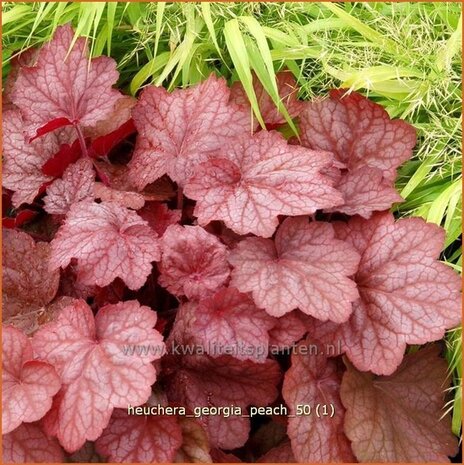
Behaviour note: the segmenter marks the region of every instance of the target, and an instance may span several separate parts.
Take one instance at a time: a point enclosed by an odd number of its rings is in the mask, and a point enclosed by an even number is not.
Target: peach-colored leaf
[[[313,213],[318,209],[334,207],[342,202],[342,197],[332,186],[328,178],[321,171],[331,163],[331,156],[325,152],[318,152],[294,145],[288,145],[285,139],[277,132],[261,131],[252,136],[244,136],[225,148],[214,157],[197,166],[194,176],[188,180],[184,190],[185,195],[197,201],[194,212],[200,225],[206,225],[213,220],[221,220],[236,233],[241,234],[251,233],[264,237],[271,237],[278,224],[278,215],[287,215],[294,216]]]
[[[185,295],[190,299],[198,299],[210,295],[223,284],[229,276],[229,266],[227,260],[227,249],[216,237],[198,226],[191,226],[171,225],[166,230],[161,240],[162,257],[158,266],[161,272],[159,283],[173,294],[177,296]]]
[[[51,41],[44,45],[39,52],[35,66],[20,68],[11,99],[21,111],[28,129],[29,136],[34,136],[51,122],[58,120],[62,121],[61,125],[68,124],[87,126],[93,126],[99,121],[108,117],[121,96],[120,92],[112,88],[118,78],[115,61],[107,56],[89,59],[86,39],[82,37],[73,42],[74,32],[70,25],[58,27]]]
[[[2,433],[6,434],[12,431],[24,422],[30,423],[41,419],[51,407],[53,396],[60,390],[61,382],[54,368],[49,364],[42,361],[34,360],[31,343],[26,335],[21,331],[11,326],[3,326],[2,331]]]
[[[3,463],[64,463],[64,458],[63,451],[57,440],[46,435],[42,430],[38,424],[23,424],[10,433],[3,436],[2,441]]]
[[[56,179],[51,185],[47,187],[47,194],[44,199],[44,209],[51,214],[66,214],[73,204],[85,199],[94,197],[94,193],[93,189],[95,176],[92,163],[89,158],[81,158],[76,162],[68,166],[64,172],[62,179]]]
[[[67,451],[74,452],[84,445],[86,440],[97,440],[108,423],[114,408],[127,408],[128,404],[139,405],[147,401],[151,392],[151,385],[156,381],[156,371],[151,362],[161,357],[163,350],[162,336],[154,329],[157,317],[155,312],[135,301],[128,301],[106,306],[100,309],[95,318],[91,310],[83,300],[78,300],[63,310],[55,321],[43,326],[33,337],[34,352],[39,358],[52,364],[60,376],[64,386],[59,396],[49,419],[48,431],[56,434],[60,442]],[[145,352],[136,349],[143,346],[153,347]]]
[[[396,221],[391,213],[376,213],[369,221],[356,217],[345,223],[335,223],[337,237],[352,245],[362,257],[355,277],[360,297],[353,305],[353,313],[348,321],[340,325],[313,321],[309,332],[320,340],[331,344],[340,342],[342,349],[357,368],[363,371],[371,371],[380,375],[390,375],[400,364],[407,344],[421,344],[443,338],[445,330],[458,325],[461,313],[461,279],[452,269],[437,260],[444,243],[444,230],[419,218],[409,218]]]
[[[231,252],[229,260],[233,267],[231,284],[243,292],[251,292],[257,306],[265,309],[270,315],[279,317],[297,308],[303,312],[322,320],[343,322],[348,319],[352,311],[351,303],[357,299],[358,295],[355,284],[349,277],[356,272],[359,260],[359,256],[353,247],[334,237],[333,227],[329,223],[316,222],[308,223],[307,217],[287,218],[279,228],[274,240],[259,238],[246,238]]]
[[[72,206],[64,222],[52,242],[51,266],[55,269],[67,266],[74,257],[78,260],[77,269],[77,278],[82,284],[91,285],[106,286],[119,276],[131,290],[139,289],[145,282],[152,269],[152,262],[159,260],[159,246],[156,233],[135,212],[113,203],[102,203],[98,204],[89,200],[84,200]]]
[[[223,147],[225,143],[237,136],[250,130],[251,123],[248,112],[237,105],[229,102],[229,90],[225,80],[211,75],[207,80],[188,89],[178,89],[169,94],[164,88],[151,86],[145,89],[133,111],[134,121],[139,133],[135,152],[129,165],[131,178],[138,187],[142,188],[165,174],[182,186],[192,173],[194,166],[207,159],[210,155]]]
[[[335,360],[329,359],[324,355],[303,352],[303,348],[309,349],[309,339],[299,343],[292,357],[291,367],[285,375],[282,393],[292,416],[288,421],[288,435],[291,441],[293,453],[298,462],[309,463],[321,463],[336,462],[349,463],[355,461],[349,442],[343,431],[344,410],[339,395],[341,379]],[[311,411],[303,410],[298,412],[297,405],[308,405]],[[319,416],[316,411],[319,404]],[[327,416],[321,415],[326,410]],[[335,410],[332,416],[332,408]]]

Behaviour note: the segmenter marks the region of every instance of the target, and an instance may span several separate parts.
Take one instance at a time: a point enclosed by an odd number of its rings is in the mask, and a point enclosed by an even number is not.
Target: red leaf
[[[315,355],[308,352],[303,352],[303,348],[309,349],[309,339],[299,343],[292,357],[292,365],[285,375],[282,394],[290,410],[291,415],[288,420],[288,434],[290,438],[293,451],[298,462],[309,463],[321,463],[336,462],[349,463],[355,461],[351,449],[350,444],[343,431],[344,410],[340,400],[339,393],[341,378],[337,370],[336,362],[327,358],[323,355]],[[298,414],[297,405],[309,405],[311,413],[305,412]],[[321,413],[325,405],[328,415],[319,417],[316,413],[317,404]],[[332,417],[331,408],[335,409]]]
[[[3,463],[64,463],[64,455],[62,450],[56,439],[46,436],[40,427],[36,424],[23,424],[12,432],[2,437]]]
[[[264,362],[268,355],[269,337],[268,331],[275,325],[275,319],[271,317],[263,310],[256,307],[252,299],[233,288],[222,288],[211,297],[199,301],[183,304],[179,309],[172,334],[178,336],[177,342],[200,345],[211,356],[216,357],[226,354],[230,355],[240,360],[251,360],[257,362]]]
[[[281,102],[286,108],[290,116],[294,118],[298,116],[304,107],[304,103],[298,100],[298,88],[293,74],[289,71],[282,71],[276,74],[276,82]],[[253,75],[253,86],[256,96],[262,117],[268,129],[274,129],[287,122],[278,110],[272,99],[266,91],[256,75]],[[231,101],[239,105],[245,105],[250,112],[251,110],[250,103],[241,82],[237,81],[231,87]]]
[[[322,152],[315,152],[299,146],[288,145],[283,137],[277,132],[261,131],[251,137],[245,137],[238,140],[221,153],[220,157],[211,159],[199,165],[194,176],[187,182],[184,192],[189,197],[197,201],[194,212],[200,225],[205,225],[214,220],[221,220],[234,231],[239,234],[251,233],[264,237],[271,237],[278,223],[278,215],[292,215],[313,214],[317,209],[333,207],[342,201],[340,194],[332,188],[330,182],[321,172],[330,162],[329,154]]]
[[[15,217],[4,217],[2,220],[2,227],[10,229],[18,228],[32,219],[36,217],[38,213],[36,211],[25,209],[18,212]]]
[[[73,45],[74,33],[70,25],[58,27],[52,40],[43,46],[39,53],[36,66],[28,68],[20,68],[12,96],[13,103],[19,107],[28,126],[29,136],[43,135],[45,130],[51,131],[65,124],[92,126],[109,116],[121,94],[111,86],[119,79],[115,61],[108,57],[88,58],[87,43],[86,38],[78,38]],[[55,124],[59,121],[60,125]]]
[[[70,126],[74,124],[67,118],[63,117],[59,117],[52,120],[47,123],[42,127],[37,130],[35,135],[29,139],[29,143],[36,139],[48,133],[56,130],[65,126]]]
[[[181,210],[170,210],[165,204],[158,202],[150,202],[145,204],[145,205],[138,213],[155,231],[159,236],[163,236],[169,226],[180,222],[182,213]]]
[[[99,137],[92,142],[90,149],[92,156],[95,158],[107,155],[112,148],[132,134],[136,131],[135,125],[132,119],[130,119],[121,125],[121,126],[110,133]]]
[[[11,326],[3,326],[2,331],[2,433],[6,434],[14,430],[24,422],[29,423],[41,419],[51,407],[53,396],[59,391],[61,384],[60,380],[53,367],[45,362],[33,360],[32,346],[27,336],[21,331]]]
[[[99,454],[107,457],[110,462],[123,463],[172,463],[177,450],[182,445],[182,431],[175,418],[171,416],[129,416],[125,410],[115,410],[108,425],[96,442],[96,447]]]
[[[391,375],[400,364],[407,344],[421,344],[442,338],[446,329],[457,325],[460,320],[460,280],[458,275],[449,267],[437,261],[444,242],[444,231],[436,225],[427,223],[419,218],[402,219],[395,222],[393,215],[385,213],[375,215],[369,220],[354,218],[348,223],[336,223],[337,237],[351,244],[362,256],[356,277],[360,298],[353,306],[354,310],[350,320],[341,325],[313,323],[311,332],[318,339],[329,342],[340,341],[343,349],[356,367],[363,371],[369,370],[377,374]]]
[[[12,201],[14,206],[18,207],[23,203],[31,203],[38,194],[42,185],[53,179],[42,172],[42,167],[60,148],[61,144],[69,142],[71,136],[68,129],[56,132],[32,143],[27,143],[24,132],[24,124],[19,112],[15,110],[8,110],[3,113],[3,186],[14,191]]]
[[[248,113],[235,104],[228,103],[230,92],[224,79],[218,79],[212,74],[207,80],[188,89],[178,89],[170,94],[162,87],[147,87],[142,93],[138,103],[135,107],[133,113],[135,124],[139,133],[135,152],[129,165],[131,169],[131,179],[141,189],[165,174],[182,186],[192,173],[194,166],[205,160],[213,153],[223,148],[226,142],[241,134],[250,130],[250,119]]]
[[[58,290],[60,276],[58,271],[49,272],[50,248],[48,243],[40,242],[36,244],[28,234],[14,230],[3,230],[2,260],[3,268],[2,317],[4,322],[11,324],[29,333],[33,332],[38,327],[40,314],[43,307],[53,300]]]
[[[67,168],[81,157],[81,147],[78,139],[76,139],[71,145],[67,144],[63,144],[55,155],[44,163],[41,169],[44,174],[48,176],[57,177],[61,177]]]
[[[298,308],[303,312],[324,321],[328,320],[342,322],[348,319],[352,311],[351,303],[358,297],[355,283],[348,277],[356,272],[359,258],[353,247],[335,238],[332,226],[328,223],[316,222],[309,223],[306,217],[287,218],[278,229],[275,240],[258,238],[246,238],[231,252],[229,260],[233,267],[231,284],[243,292],[252,292],[254,301],[258,307],[265,308],[269,314],[278,317]]]
[[[52,242],[52,250],[51,265],[54,269],[67,267],[73,257],[78,260],[77,272],[79,281],[84,284],[89,285],[95,284],[102,287],[111,283],[116,277],[120,277],[131,290],[138,290],[145,282],[152,269],[152,262],[159,260],[159,247],[156,233],[134,212],[113,203],[103,203],[99,204],[86,200],[72,206],[63,225],[59,230]]]
[[[47,194],[44,199],[44,210],[51,214],[66,214],[73,204],[88,198],[93,198],[93,193],[95,174],[92,163],[89,158],[83,158],[73,164],[68,166],[64,172],[62,179],[55,180],[52,184],[47,187]]]
[[[140,405],[147,400],[151,392],[151,385],[156,381],[156,372],[151,362],[161,356],[163,347],[162,336],[153,328],[156,323],[156,313],[149,308],[139,305],[137,301],[121,302],[115,305],[108,305],[100,309],[95,319],[91,310],[84,301],[80,300],[63,309],[57,320],[42,327],[33,337],[33,348],[38,357],[53,364],[65,385],[59,402],[55,407],[56,433],[60,442],[67,451],[72,452],[77,450],[88,440],[96,440],[109,422],[113,408],[127,408],[127,404]],[[140,346],[155,347],[159,349],[159,354],[154,351],[125,353],[125,349]]]
[[[240,361],[228,356],[214,358],[198,355],[186,355],[181,360],[174,358],[173,374],[169,377],[167,393],[171,401],[180,403],[191,409],[198,407],[228,407],[232,405],[244,409],[249,405],[264,406],[269,404],[278,396],[276,386],[280,379],[280,373],[278,365],[275,361],[267,360],[263,363],[254,363],[248,360]],[[200,421],[207,431],[211,446],[229,449],[240,447],[245,443],[248,437],[250,427],[248,419],[242,416],[229,416],[217,415],[215,416],[201,416]]]
[[[382,107],[355,92],[349,94],[340,89],[332,91],[329,98],[316,100],[308,103],[300,116],[300,128],[302,144],[314,150],[326,150],[334,154],[338,163],[346,168],[349,179],[342,179],[340,190],[346,197],[346,206],[341,206],[335,210],[350,214],[358,213],[367,218],[375,210],[384,210],[390,208],[391,204],[402,200],[394,191],[392,183],[396,176],[396,168],[410,158],[416,142],[416,132],[414,128],[402,120],[390,120],[389,115]],[[357,173],[364,167],[380,170],[374,175],[377,181],[369,180],[366,173]]]
[[[210,234],[200,227],[196,226],[187,226],[173,225],[168,227],[162,238],[162,257],[158,266],[160,271],[159,284],[167,288],[169,292],[177,296],[185,295],[190,299],[198,299],[210,295],[223,284],[229,276],[229,266],[227,262],[227,249],[214,235]]]
[[[368,373],[359,372],[350,365],[343,377],[341,392],[342,402],[346,409],[345,422],[345,430],[352,443],[353,452],[361,462],[411,462],[415,463],[436,462],[440,463],[449,462],[448,456],[453,456],[458,452],[457,439],[451,432],[451,422],[449,414],[444,415],[444,401],[446,390],[450,383],[446,362],[438,356],[437,346],[432,346],[406,356],[399,368],[392,376],[378,377]]]

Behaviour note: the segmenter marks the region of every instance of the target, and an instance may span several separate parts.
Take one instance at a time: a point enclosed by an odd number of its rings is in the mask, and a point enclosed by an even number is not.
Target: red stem
[[[75,123],[74,127],[76,130],[81,148],[83,156],[85,157],[89,157],[86,144],[84,136],[82,131],[79,125]]]
[[[183,191],[181,187],[178,187],[177,196],[177,209],[182,210],[183,210]]]

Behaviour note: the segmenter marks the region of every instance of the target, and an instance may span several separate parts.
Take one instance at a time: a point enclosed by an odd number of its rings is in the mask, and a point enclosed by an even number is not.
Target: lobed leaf
[[[51,243],[52,251],[50,263],[52,269],[65,268],[73,258],[77,258],[77,278],[82,284],[104,286],[109,284],[117,277],[121,278],[130,289],[139,289],[145,282],[152,269],[152,262],[160,259],[160,251],[156,233],[134,212],[111,202],[97,204],[90,200],[84,200],[73,205],[70,210],[64,223]]]
[[[162,336],[154,329],[157,319],[156,313],[135,301],[128,301],[102,307],[95,317],[84,300],[77,300],[63,309],[55,321],[42,327],[33,337],[33,349],[40,359],[48,362],[54,366],[62,380],[63,388],[49,413],[48,430],[55,433],[63,447],[69,452],[74,452],[84,445],[86,440],[96,440],[107,426],[114,408],[127,408],[127,405],[140,405],[150,397],[151,385],[156,381],[156,371],[151,362],[161,356],[163,347]],[[157,347],[160,351],[124,353],[132,347],[144,345]]]
[[[116,61],[108,57],[100,57],[89,60],[86,39],[80,37],[74,41],[74,32],[70,25],[58,27],[52,40],[43,46],[38,55],[34,67],[22,67],[15,82],[11,98],[14,104],[20,109],[24,119],[29,137],[38,136],[65,125],[93,126],[99,121],[108,117],[121,95],[112,85],[117,81]]]
[[[199,224],[204,226],[213,220],[221,220],[236,233],[243,234],[251,233],[263,237],[271,237],[278,224],[278,215],[287,215],[294,216],[314,213],[317,209],[333,207],[342,201],[340,194],[331,186],[331,182],[322,172],[332,161],[328,153],[312,151],[295,145],[288,145],[284,138],[277,132],[261,131],[252,136],[242,137],[213,158],[198,165],[195,174],[188,180],[184,190],[185,194],[196,201],[194,213],[198,218]]]
[[[265,309],[272,316],[280,317],[296,308],[323,321],[329,320],[339,322],[347,321],[352,312],[351,303],[358,298],[357,286],[349,277],[356,272],[360,257],[352,246],[336,238],[332,227],[329,223],[315,222],[309,223],[306,217],[286,219],[279,228],[274,240],[259,238],[247,238],[241,241],[231,253],[229,261],[232,265],[231,284],[243,292],[251,292],[257,306]]]

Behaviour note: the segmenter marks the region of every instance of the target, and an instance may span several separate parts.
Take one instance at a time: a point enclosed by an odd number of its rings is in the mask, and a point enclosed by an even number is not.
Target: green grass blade
[[[251,104],[252,109],[258,121],[262,127],[265,127],[259,108],[252,82],[252,77],[248,55],[243,36],[237,19],[232,19],[226,23],[223,32],[227,48],[240,80]]]

